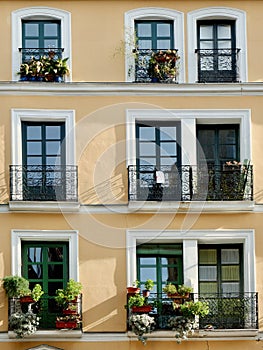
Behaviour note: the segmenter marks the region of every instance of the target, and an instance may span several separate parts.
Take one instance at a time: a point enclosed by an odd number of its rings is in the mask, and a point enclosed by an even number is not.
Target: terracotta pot
[[[140,288],[134,287],[127,287],[127,293],[130,294],[136,294],[140,292]]]
[[[148,313],[152,310],[152,306],[148,305],[143,305],[145,306],[133,306],[132,308],[132,312],[141,313]]]
[[[56,328],[61,329],[73,329],[77,328],[77,321],[56,321]]]
[[[24,297],[20,297],[20,302],[23,303],[34,303],[35,302],[32,298],[31,296],[22,296]]]

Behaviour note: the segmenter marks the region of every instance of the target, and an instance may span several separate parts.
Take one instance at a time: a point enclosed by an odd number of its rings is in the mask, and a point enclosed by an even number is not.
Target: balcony
[[[198,329],[220,330],[243,329],[258,330],[258,293],[248,292],[246,293],[203,294],[202,295],[193,293],[188,300],[207,302],[209,309],[208,315],[199,318]],[[151,293],[147,301],[148,304],[152,306],[152,310],[148,314],[155,318],[155,331],[162,330],[172,330],[169,325],[171,317],[176,316],[180,316],[177,299],[168,298],[165,294],[159,294]],[[180,303],[184,303],[188,299],[181,299]],[[129,309],[128,316],[133,312]]]
[[[197,55],[198,69],[198,83],[225,83],[227,82],[232,83],[239,82],[239,55],[240,49],[196,49],[195,51]]]
[[[180,58],[177,53],[177,50],[162,50],[142,49],[138,49],[134,52],[135,58],[135,82],[142,82],[146,83],[149,82],[172,83],[177,83],[178,67],[178,62]]]
[[[51,201],[58,202],[56,201],[77,202],[78,200],[78,181],[77,166],[69,165],[26,165],[10,165],[10,201]]]
[[[59,307],[53,297],[44,296],[39,299],[36,303],[32,300],[26,300],[29,298],[9,298],[9,320],[8,329],[11,333],[9,337],[13,337],[12,333],[16,334],[16,337],[21,338],[25,336],[37,337],[41,335],[41,331],[51,331],[48,333],[44,333],[46,337],[52,337],[52,331],[59,330],[75,331],[67,336],[72,337],[80,337],[82,329],[82,295],[76,301],[72,302],[65,308]],[[58,332],[55,332],[53,336],[58,337]],[[37,324],[32,323],[32,319],[37,321]],[[65,332],[63,332],[63,337],[65,337]]]
[[[192,165],[170,166],[162,166],[159,172],[154,166],[138,166],[132,165],[128,167],[128,175],[129,201],[253,201],[253,170],[252,165],[240,165],[236,167],[220,166],[200,166]]]

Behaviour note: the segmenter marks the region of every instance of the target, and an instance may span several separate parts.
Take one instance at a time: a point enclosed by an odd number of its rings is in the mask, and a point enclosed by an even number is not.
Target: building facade
[[[0,210],[1,233],[0,278],[12,275],[24,276],[32,287],[38,282],[45,292],[40,301],[32,304],[32,312],[41,318],[37,332],[18,339],[10,324],[15,302],[6,296],[3,288],[0,293],[0,344],[4,350],[53,349],[137,349],[143,346],[128,323],[131,312],[127,307],[127,287],[138,279],[142,291],[146,279],[153,279],[154,287],[148,300],[156,327],[147,336],[147,346],[153,349],[172,349],[178,345],[184,350],[194,347],[198,350],[232,348],[259,349],[262,338],[262,235],[263,203],[260,149],[263,145],[262,136],[263,77],[260,60],[263,40],[260,30],[263,1],[252,0],[202,1],[188,0],[168,1],[93,1],[89,0],[59,1],[0,1],[2,58],[0,68]],[[208,302],[209,314],[197,320],[198,327],[188,340],[177,345],[176,331],[168,323],[174,313],[173,302],[164,295],[163,288],[169,281],[178,286],[184,284],[192,288],[191,300]],[[82,283],[82,295],[78,303],[78,327],[74,329],[57,329],[55,320],[59,313],[54,300],[57,289],[64,288],[70,278]],[[28,307],[26,303],[19,312],[26,313]]]

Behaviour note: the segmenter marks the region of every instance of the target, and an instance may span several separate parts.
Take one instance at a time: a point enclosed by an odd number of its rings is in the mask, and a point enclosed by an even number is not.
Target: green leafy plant
[[[82,289],[82,286],[80,282],[76,282],[75,280],[71,279],[70,279],[67,284],[65,289],[59,289],[56,291],[56,295],[55,299],[58,304],[59,305],[65,307],[68,303],[69,302],[74,301],[79,295]]]
[[[140,306],[138,307],[145,305],[145,298],[139,294],[135,294],[134,296],[129,297],[128,302],[128,308],[132,308],[134,306]]]
[[[175,294],[177,293],[177,289],[175,285],[171,283],[166,284],[163,288],[163,292],[167,294],[167,295],[171,294]]]
[[[14,275],[16,276],[7,276],[3,278],[3,287],[6,293],[9,298],[18,298],[22,296],[30,295],[31,293],[30,289],[29,288],[29,281],[23,277]]]
[[[10,329],[14,331],[16,334],[17,338],[23,338],[28,335],[35,333],[39,324],[39,317],[31,311],[26,312],[28,313],[17,312],[12,314],[9,318],[9,325]]]
[[[155,323],[154,318],[150,316],[147,314],[132,314],[129,318],[129,327],[130,325],[132,331],[137,335],[139,341],[140,340],[145,346],[147,339],[148,338],[144,335],[153,331]]]
[[[35,284],[35,285],[32,290],[31,295],[32,298],[36,303],[44,293],[40,284]]]
[[[197,301],[188,301],[190,302],[186,302],[180,306],[180,309],[183,316],[187,317],[191,317],[198,316],[203,317],[209,314],[209,305],[207,302]]]
[[[178,294],[182,296],[184,296],[188,294],[193,292],[193,288],[185,285],[179,285],[177,289]]]
[[[147,280],[146,280],[145,284],[144,282],[145,289],[149,291],[153,289],[154,285],[154,284],[153,280],[149,279]]]

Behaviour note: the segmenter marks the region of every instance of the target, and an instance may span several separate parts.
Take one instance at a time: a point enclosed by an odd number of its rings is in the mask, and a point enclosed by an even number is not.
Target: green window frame
[[[199,269],[199,293],[209,293],[213,294],[220,293],[226,294],[233,293],[239,293],[243,292],[243,244],[226,244],[224,245],[199,245],[198,249]]]
[[[58,310],[54,298],[57,289],[65,288],[69,277],[69,248],[67,242],[44,242],[24,241],[22,244],[22,276],[28,279],[30,284],[31,290],[37,282],[43,287],[44,294],[40,301],[40,306],[36,308],[40,315],[40,327],[46,329],[55,327],[55,320]]]
[[[170,282],[176,285],[179,285],[183,283],[183,249],[182,244],[143,244],[137,247],[137,278],[140,282],[142,287],[147,279],[152,279],[154,282],[154,287],[153,292],[160,294],[162,293],[162,289],[166,284]]]

